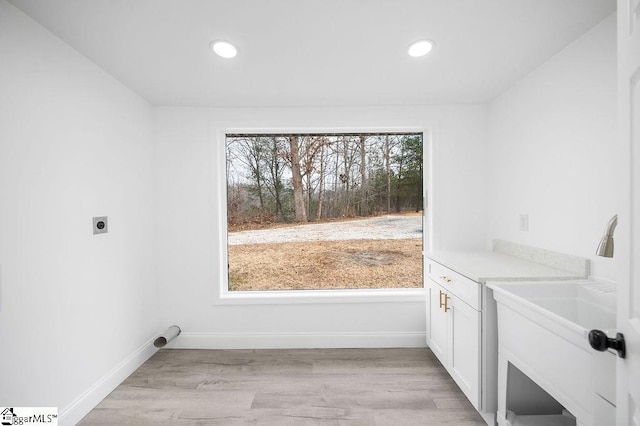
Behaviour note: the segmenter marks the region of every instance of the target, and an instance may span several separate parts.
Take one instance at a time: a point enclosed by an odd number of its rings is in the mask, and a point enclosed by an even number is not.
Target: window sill
[[[271,291],[243,291],[235,292],[223,291],[215,301],[215,305],[244,305],[303,304],[370,303],[424,302],[426,301],[426,290],[422,288],[414,288],[410,289],[378,289],[364,290],[360,289],[320,290]]]

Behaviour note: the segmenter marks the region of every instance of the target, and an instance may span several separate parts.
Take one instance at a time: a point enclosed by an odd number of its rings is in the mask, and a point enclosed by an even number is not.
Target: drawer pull
[[[439,305],[440,308],[444,308],[445,313],[446,312],[451,309],[448,306],[448,300],[451,298],[446,293],[441,290],[439,290],[439,298],[440,296]],[[443,295],[444,297],[444,302],[443,299]]]
[[[442,275],[444,276],[440,276],[440,279],[445,282],[447,283],[451,282],[451,279],[449,277]]]

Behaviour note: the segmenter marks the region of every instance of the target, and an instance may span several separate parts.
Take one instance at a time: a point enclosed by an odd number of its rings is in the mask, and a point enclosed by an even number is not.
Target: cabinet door
[[[428,278],[427,282],[428,286],[427,309],[427,342],[432,351],[444,366],[447,366],[446,350],[447,346],[447,313],[440,306],[441,296],[444,301],[444,290]]]
[[[450,293],[448,304],[450,309],[448,313],[449,327],[449,338],[447,350],[448,358],[448,370],[452,377],[476,409],[479,408],[480,360],[480,334],[481,314],[477,311]]]

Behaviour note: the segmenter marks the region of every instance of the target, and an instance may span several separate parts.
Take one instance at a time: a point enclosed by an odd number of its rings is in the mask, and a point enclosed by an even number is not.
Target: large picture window
[[[333,134],[226,134],[228,291],[412,288],[423,288],[422,258],[423,236],[423,133],[339,133]]]

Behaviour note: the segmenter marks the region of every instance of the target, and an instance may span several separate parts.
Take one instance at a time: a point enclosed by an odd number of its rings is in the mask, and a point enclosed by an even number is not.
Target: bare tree
[[[290,136],[289,138],[291,167],[292,171],[292,182],[294,198],[294,202],[296,221],[299,222],[307,222],[307,217],[305,207],[300,166],[299,149],[299,138],[296,136]]]
[[[352,195],[355,183],[357,187],[357,181],[352,177],[353,166],[356,161],[357,147],[352,146],[352,136],[343,136],[341,142],[343,165],[343,173],[339,176],[344,189],[344,194],[343,215],[349,216],[352,215]]]
[[[304,180],[305,187],[307,194],[307,216],[311,217],[311,212],[313,195],[317,186],[318,180],[316,176],[318,155],[320,151],[321,147],[324,142],[322,137],[310,137],[303,137],[301,143],[299,145],[299,152],[301,149],[302,153],[300,157],[301,175]]]
[[[340,181],[340,174],[339,176],[340,171],[339,167],[340,161],[340,150],[338,144],[334,141],[331,145],[336,158],[333,162],[333,170],[334,174],[333,183],[333,207],[332,209],[335,216],[339,209],[338,202],[338,193],[339,188],[338,185]]]
[[[384,156],[386,169],[387,187],[387,192],[386,196],[387,202],[387,213],[391,212],[391,147],[388,133],[385,137],[385,147]]]
[[[321,220],[322,214],[322,208],[324,200],[325,171],[326,167],[325,153],[326,147],[326,138],[322,137],[320,145],[319,174],[319,182],[318,186],[319,190],[318,199],[317,220]]]
[[[238,160],[244,163],[256,185],[256,190],[259,200],[261,212],[264,212],[265,206],[263,191],[264,192],[263,172],[262,168],[265,148],[260,138],[249,137],[236,140],[238,143],[237,145],[239,153]]]
[[[366,139],[367,139],[365,135],[360,135],[359,139],[360,157],[360,165],[361,179],[360,188],[361,194],[360,211],[360,215],[363,216],[368,214],[367,199],[367,192],[366,169]]]
[[[265,152],[265,161],[268,173],[265,176],[266,187],[273,198],[275,206],[274,209],[274,215],[276,219],[281,218],[284,214],[282,203],[282,193],[284,188],[282,180],[284,165],[284,155],[277,137],[270,137],[268,148]]]

